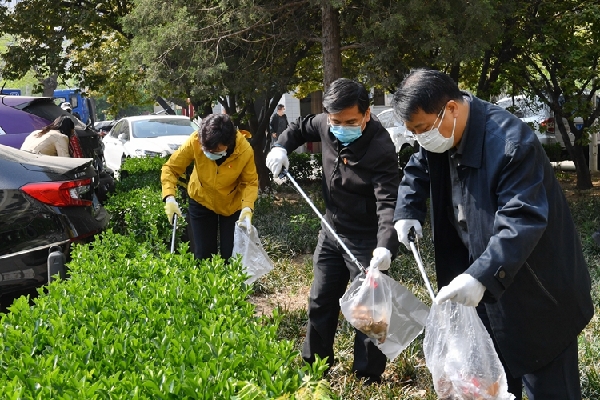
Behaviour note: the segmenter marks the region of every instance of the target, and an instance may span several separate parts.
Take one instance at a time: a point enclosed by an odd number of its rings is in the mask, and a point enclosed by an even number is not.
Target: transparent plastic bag
[[[369,268],[366,275],[362,273],[356,277],[340,301],[341,311],[348,322],[357,329],[369,336],[389,360],[393,360],[423,331],[429,311],[428,307],[424,304],[410,291],[387,275],[383,274],[376,268]]]
[[[424,329],[429,313],[429,307],[422,302],[410,291],[405,287],[388,276],[383,275],[383,279],[387,281],[391,292],[392,309],[386,341],[377,345],[390,361],[393,361]]]
[[[340,300],[341,311],[351,325],[371,338],[376,340],[376,343],[384,343],[386,339],[392,310],[392,304],[388,282],[383,279],[384,275],[376,268],[369,268],[366,272],[366,274],[362,273],[355,278],[346,292]]]
[[[235,224],[234,239],[233,256],[240,254],[242,257],[242,263],[245,273],[250,277],[244,282],[249,285],[273,269],[273,264],[260,242],[256,228],[252,225],[248,232],[243,228]]]
[[[439,305],[433,304],[427,322],[423,348],[427,366],[432,375],[435,390],[440,400],[508,400],[515,399],[513,395],[509,394],[505,372],[496,352],[492,340],[480,319],[474,307],[467,307],[451,301],[447,301]]]

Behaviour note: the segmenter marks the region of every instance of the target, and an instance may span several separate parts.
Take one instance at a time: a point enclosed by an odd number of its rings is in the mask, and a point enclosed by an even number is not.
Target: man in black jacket
[[[368,94],[364,86],[352,80],[341,78],[331,84],[323,98],[324,113],[300,118],[283,132],[267,157],[267,165],[274,176],[278,176],[282,168],[289,166],[287,154],[306,142],[322,141],[323,194],[326,206],[325,219],[341,238],[347,247],[363,266],[371,265],[385,271],[389,268],[392,258],[399,246],[392,223],[399,177],[395,148],[386,130],[370,112]],[[303,359],[309,363],[315,362],[315,356],[327,357],[330,367],[334,364],[333,346],[340,308],[339,300],[346,290],[348,282],[359,274],[359,270],[329,231],[322,226],[313,258],[314,278],[310,293],[308,309],[308,328],[302,352]],[[366,335],[356,330],[353,369],[357,377],[364,378],[370,383],[380,381],[386,365],[386,357]]]
[[[277,104],[277,112],[273,114],[270,119],[269,128],[271,136],[271,147],[276,143],[278,138],[283,131],[289,126],[286,114],[285,113],[285,106],[282,104]]]
[[[523,384],[530,400],[562,399],[581,400],[577,337],[594,314],[590,277],[577,232],[566,200],[545,152],[535,134],[527,124],[505,110],[461,91],[449,76],[439,71],[421,69],[410,72],[394,96],[394,111],[416,136],[421,148],[406,165],[399,191],[395,219],[399,240],[408,247],[411,227],[419,234],[429,208],[431,215],[437,279],[440,290],[434,301],[438,304],[448,300],[474,307],[491,335],[507,375],[509,391],[521,400]]]

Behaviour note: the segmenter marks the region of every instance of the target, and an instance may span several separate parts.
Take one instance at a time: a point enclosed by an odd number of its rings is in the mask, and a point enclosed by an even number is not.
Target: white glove
[[[266,165],[272,173],[275,178],[278,178],[280,173],[281,173],[282,167],[289,168],[289,160],[287,156],[287,152],[285,148],[278,146],[274,146],[268,154],[266,158]]]
[[[409,239],[409,233],[411,228],[414,228],[416,234],[418,238],[423,238],[421,225],[419,221],[415,219],[401,219],[396,222],[394,226],[397,232],[399,242],[405,245],[406,248],[410,250]]]
[[[482,298],[486,289],[484,285],[480,283],[477,279],[468,274],[460,274],[447,285],[442,288],[434,300],[437,305],[449,300],[460,303],[466,306],[474,307],[478,305]]]
[[[250,207],[245,207],[241,210],[240,215],[237,223],[241,228],[245,228],[248,232],[251,228],[252,211]]]
[[[383,247],[377,247],[373,252],[373,256],[370,262],[369,268],[377,268],[381,271],[385,271],[389,269],[391,262],[391,252],[387,248]]]
[[[182,213],[176,200],[174,196],[170,195],[165,199],[165,206],[164,206],[166,214],[171,225],[172,223],[173,225],[173,219],[175,214],[177,214],[180,219],[182,217]]]

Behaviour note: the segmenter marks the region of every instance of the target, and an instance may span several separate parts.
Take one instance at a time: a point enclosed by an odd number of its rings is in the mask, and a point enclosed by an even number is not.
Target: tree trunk
[[[452,66],[450,70],[450,76],[458,85],[460,78],[460,65],[456,64]]]
[[[253,136],[250,142],[254,152],[254,157],[259,179],[259,188],[262,192],[269,187],[271,182],[270,177],[270,171],[266,166],[266,162],[264,150],[267,142],[267,133],[270,117],[283,93],[276,93],[268,100],[257,100],[247,102],[246,107],[254,111],[249,114],[248,122],[250,130]]]
[[[326,91],[329,85],[334,81],[342,76],[341,43],[338,10],[334,8],[330,3],[324,2],[322,9],[322,44],[324,91]]]
[[[45,97],[53,97],[54,95],[54,90],[57,88],[58,84],[57,80],[57,76],[58,75],[54,74],[40,81],[43,85],[43,91],[42,96]]]
[[[576,171],[577,181],[576,185],[577,189],[582,190],[590,189],[593,187],[591,179],[589,168],[583,151],[589,147],[575,144],[571,145],[569,136],[567,135],[565,126],[561,115],[559,114],[555,116],[555,126],[558,126],[558,131],[554,134],[560,134],[571,158],[573,159]],[[578,144],[581,139],[583,133],[574,131],[574,142]]]

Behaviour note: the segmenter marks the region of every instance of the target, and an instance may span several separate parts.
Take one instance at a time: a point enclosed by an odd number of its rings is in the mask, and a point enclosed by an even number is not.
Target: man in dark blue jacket
[[[393,217],[399,181],[399,175],[395,148],[387,131],[370,112],[368,92],[360,83],[341,77],[332,83],[324,95],[323,102],[325,113],[300,118],[283,132],[267,157],[266,163],[274,176],[278,176],[282,168],[289,166],[287,154],[306,142],[322,142],[323,192],[326,208],[325,219],[341,238],[346,246],[364,267],[370,265],[384,271],[389,268],[392,258],[399,246],[393,226]],[[314,277],[309,298],[307,335],[302,350],[302,357],[309,363],[315,362],[315,356],[327,358],[330,366],[334,364],[333,344],[340,311],[339,300],[346,290],[347,284],[359,274],[359,269],[328,230],[324,226],[320,233],[313,260]],[[352,368],[356,375],[370,383],[379,382],[386,365],[386,357],[366,335],[357,330],[354,345],[354,363]]]
[[[590,275],[583,257],[580,241],[565,198],[542,146],[529,126],[505,110],[461,91],[450,77],[438,71],[421,69],[410,72],[394,96],[394,110],[416,137],[422,149],[407,164],[400,186],[394,219],[399,240],[408,246],[408,233],[412,227],[419,233],[426,216],[426,198],[430,198],[437,279],[440,290],[434,301],[438,303],[449,300],[476,307],[494,342],[507,373],[510,392],[520,399],[523,383],[530,400],[581,399],[577,352],[577,337],[593,316]]]

